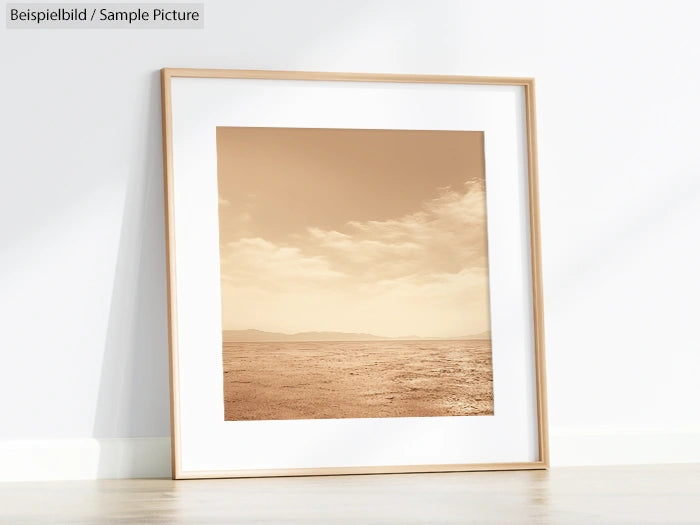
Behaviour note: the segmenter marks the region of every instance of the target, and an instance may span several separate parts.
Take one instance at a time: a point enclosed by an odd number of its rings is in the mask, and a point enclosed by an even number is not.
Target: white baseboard
[[[588,430],[564,430],[550,429],[550,462],[553,467],[562,466],[617,465],[646,464],[700,463],[700,429],[692,428],[672,431],[650,430],[609,429],[592,431]]]
[[[171,478],[170,437],[151,438],[81,439],[0,441],[0,481],[33,481],[132,478]],[[551,429],[550,434],[550,454],[552,467],[571,466],[679,463],[691,463],[700,462],[700,429],[673,431],[603,430],[599,431]]]
[[[29,481],[134,478],[171,478],[170,453],[170,437],[153,438],[77,439],[0,441],[0,481]]]

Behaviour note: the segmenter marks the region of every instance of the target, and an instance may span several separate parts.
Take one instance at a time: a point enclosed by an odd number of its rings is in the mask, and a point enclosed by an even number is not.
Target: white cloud
[[[489,329],[488,296],[484,287],[483,271],[465,270],[456,274],[433,275],[426,279],[408,278],[382,281],[357,285],[348,280],[335,282],[335,286],[313,288],[293,287],[271,290],[259,283],[225,287],[223,291],[223,315],[225,329],[255,328],[272,331],[291,332],[314,330],[370,333],[390,337],[414,335],[423,336],[451,337],[478,333]]]
[[[266,289],[285,290],[312,287],[327,286],[329,280],[336,280],[345,276],[341,273],[333,270],[328,262],[319,256],[305,256],[298,247],[280,246],[260,238],[244,238],[225,245],[221,260],[222,279],[234,286],[259,286]]]
[[[359,331],[387,335],[451,336],[477,332],[489,329],[484,188],[472,182],[461,192],[445,187],[438,197],[426,202],[419,211],[399,218],[383,221],[352,221],[341,231],[312,228],[293,236],[287,244],[275,243],[256,237],[242,238],[223,247],[221,261],[225,328],[255,328],[286,331],[321,330]]]
[[[353,221],[348,223],[346,232],[326,231],[314,227],[295,239],[299,246],[303,246],[305,252],[323,256],[331,262],[333,267],[357,274],[364,274],[368,280],[397,277],[410,273],[456,272],[466,267],[487,267],[486,250],[485,196],[483,186],[470,182],[462,193],[449,188],[444,188],[439,196],[425,203],[421,210],[399,218],[383,221]]]

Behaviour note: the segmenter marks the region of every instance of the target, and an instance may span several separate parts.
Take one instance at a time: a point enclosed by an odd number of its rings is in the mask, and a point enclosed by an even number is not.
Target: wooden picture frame
[[[549,465],[538,198],[534,79],[522,78],[165,68],[161,71],[171,400],[172,467],[173,479],[202,478],[496,470],[547,469]],[[217,161],[221,171],[221,128],[301,130],[420,130],[481,133],[484,141],[488,237],[489,348],[492,356],[492,401],[490,415],[421,417],[357,417],[346,415],[308,419],[302,417],[224,421],[222,410],[227,387],[222,379],[221,259],[219,233],[221,181],[217,182]],[[256,144],[266,144],[274,139],[261,137]]]

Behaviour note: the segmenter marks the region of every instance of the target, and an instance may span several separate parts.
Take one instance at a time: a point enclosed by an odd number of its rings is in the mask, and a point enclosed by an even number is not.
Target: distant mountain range
[[[483,332],[476,334],[449,338],[431,337],[405,336],[392,338],[363,333],[327,332],[302,332],[290,334],[275,332],[269,332],[251,329],[246,330],[223,330],[223,342],[273,342],[330,341],[363,341],[386,340],[459,340],[490,339],[491,335],[490,331]]]

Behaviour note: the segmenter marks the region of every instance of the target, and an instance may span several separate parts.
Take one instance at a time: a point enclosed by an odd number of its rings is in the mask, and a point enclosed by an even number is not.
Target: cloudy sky
[[[444,131],[362,130],[218,127],[217,133],[223,329],[227,330],[254,329],[290,333],[308,331],[362,332],[385,336],[455,337],[489,331],[488,282],[484,187],[483,136],[482,132]]]

